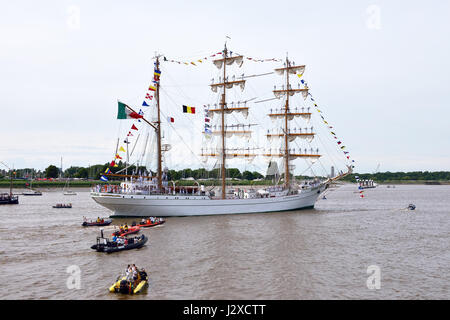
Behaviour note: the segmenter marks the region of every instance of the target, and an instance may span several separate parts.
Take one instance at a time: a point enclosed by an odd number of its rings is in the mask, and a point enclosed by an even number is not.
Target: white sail
[[[294,101],[302,96],[304,101],[308,96],[308,87],[292,89],[288,79],[293,74],[302,75],[306,66],[291,66],[287,58],[285,68],[276,68],[275,73],[286,76],[286,84],[279,90],[272,90],[275,97],[283,100],[277,102],[277,107],[281,109],[270,112],[269,118],[283,123],[276,131],[267,131],[266,138],[277,147],[263,152],[257,147],[247,147],[254,139],[258,131],[250,131],[250,125],[243,123],[250,113],[245,100],[244,106],[226,101],[229,96],[244,101],[241,97],[236,97],[238,90],[228,93],[228,90],[240,88],[242,93],[246,85],[243,74],[237,81],[233,75],[230,82],[226,72],[229,66],[234,64],[240,68],[243,63],[243,56],[228,57],[225,47],[222,59],[214,60],[213,64],[218,68],[223,68],[222,79],[210,85],[211,90],[216,93],[214,107],[205,106],[205,122],[202,142],[208,147],[202,149],[200,156],[205,166],[209,159],[215,163],[214,167],[219,168],[221,174],[226,172],[228,161],[252,161],[259,156],[266,156],[270,161],[266,175],[274,176],[277,184],[283,177],[283,185],[276,185],[268,187],[261,187],[258,193],[254,192],[254,198],[247,198],[231,193],[225,193],[228,184],[225,180],[225,175],[221,176],[222,186],[218,189],[205,191],[205,188],[190,187],[189,194],[170,188],[166,168],[163,175],[158,174],[157,178],[149,177],[149,179],[135,178],[124,187],[112,189],[106,192],[98,189],[92,191],[91,196],[98,203],[114,212],[114,216],[179,216],[230,214],[292,210],[313,207],[317,198],[327,187],[328,182],[316,180],[312,183],[299,185],[296,181],[289,181],[290,174],[295,168],[294,159],[304,159],[313,162],[321,157],[317,148],[308,147],[316,135],[311,128],[294,128],[298,121],[310,121],[312,113],[301,108],[301,112],[289,107],[289,104],[301,107],[303,102]],[[178,148],[177,144],[163,143],[153,129],[148,139],[144,139],[147,157],[145,163],[148,168],[161,168],[161,155]],[[159,112],[158,117],[152,116],[151,127],[159,118]],[[151,108],[160,112],[159,100],[157,108]],[[155,157],[158,153],[158,159],[155,167]],[[165,177],[161,188],[161,177]],[[233,125],[230,121],[239,122]],[[282,167],[283,173],[279,174]]]
[[[243,62],[243,56],[236,56],[234,57],[227,57],[226,59],[226,63],[227,65],[231,65],[234,63],[240,67],[242,66]],[[216,59],[218,60],[214,60],[213,63],[217,68],[221,69],[223,65],[223,63],[225,59]]]

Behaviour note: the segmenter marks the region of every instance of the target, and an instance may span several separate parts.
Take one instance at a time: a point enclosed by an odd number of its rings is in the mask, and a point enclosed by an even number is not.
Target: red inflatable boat
[[[144,228],[156,226],[165,223],[165,220],[160,218],[159,218],[152,223],[150,219],[147,219],[145,223],[141,223],[137,225],[140,227],[144,227]]]
[[[128,230],[126,231],[122,229],[122,230],[115,231],[112,235],[113,236],[124,236],[132,234],[135,234],[139,232],[140,228],[139,226],[131,226],[133,227],[128,227]]]

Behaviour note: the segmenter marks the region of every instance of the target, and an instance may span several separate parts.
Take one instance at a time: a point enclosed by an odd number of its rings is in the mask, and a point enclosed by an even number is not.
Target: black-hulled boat
[[[11,172],[10,175],[10,192],[8,193],[0,193],[0,205],[3,204],[17,204],[19,203],[17,195],[13,195],[12,191],[13,187],[13,179],[12,177],[15,172]]]
[[[101,221],[83,221],[82,226],[88,227],[89,226],[107,226],[111,224],[112,223],[112,219],[105,219],[103,218],[99,220]]]
[[[1,193],[0,196],[0,204],[18,204],[18,196],[13,195],[11,194],[5,193]]]
[[[142,234],[140,237],[131,238],[127,238],[127,244],[119,244],[113,241],[111,241],[107,238],[102,237],[97,237],[97,243],[90,248],[99,252],[104,252],[109,253],[133,249],[138,249],[145,245],[149,238]]]
[[[53,208],[72,208],[72,204],[71,203],[67,204],[63,204],[59,203],[55,205],[54,204]]]

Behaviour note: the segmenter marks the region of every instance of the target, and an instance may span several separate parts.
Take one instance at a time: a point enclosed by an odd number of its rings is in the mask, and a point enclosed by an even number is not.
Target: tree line
[[[36,170],[32,168],[27,168],[14,170],[15,174],[13,178],[20,179],[52,178],[87,179],[98,180],[108,167],[113,174],[119,171],[124,174],[125,164],[120,160],[117,167],[111,168],[109,163],[92,165],[88,167],[72,166],[61,172],[60,168],[53,165],[48,166],[44,171]],[[440,181],[450,181],[450,171],[434,171],[392,172],[367,173],[354,173],[343,178],[343,181],[354,182],[356,176],[360,179],[371,179],[377,182],[409,180]],[[169,180],[179,180],[188,178],[201,179],[220,179],[221,175],[219,169],[207,170],[203,168],[195,169],[187,168],[180,170],[168,170],[168,176]],[[237,168],[230,168],[226,170],[226,176],[229,178],[245,180],[267,179],[272,179],[274,176],[266,176],[256,171],[251,172],[246,170],[242,172]],[[143,174],[148,170],[144,167],[130,166],[127,170],[128,174],[132,173],[136,174],[140,173]],[[10,173],[6,170],[0,170],[0,179],[8,177]],[[312,177],[300,176],[296,176],[297,179],[308,179]],[[108,177],[111,180],[120,180],[121,178]],[[154,176],[156,172],[146,172],[150,175]]]
[[[342,179],[345,181],[353,182],[357,179],[354,178],[373,180],[377,182],[392,181],[402,181],[420,180],[429,181],[450,181],[450,171],[438,171],[434,172],[426,171],[400,172],[391,172],[387,172],[369,173],[356,173],[347,176]]]
[[[125,175],[125,162],[119,161],[116,167],[110,167],[110,163],[93,165],[88,167],[72,166],[63,171],[54,165],[49,165],[44,171],[27,168],[14,170],[15,173],[14,178],[19,179],[33,179],[50,178],[89,179],[99,180],[108,167],[113,174],[119,172]],[[189,168],[180,170],[168,170],[168,176],[169,180],[179,180],[187,178],[202,179],[218,179],[221,177],[219,169],[207,170],[203,168],[197,169],[192,169]],[[266,177],[258,172],[242,171],[236,168],[230,168],[226,170],[226,176],[230,178],[248,180],[263,179]],[[127,174],[147,174],[153,176],[157,173],[149,171],[143,166],[136,167],[134,165],[127,168]],[[8,172],[4,171],[0,171],[0,178],[8,177]],[[111,180],[120,179],[120,177],[107,177]]]

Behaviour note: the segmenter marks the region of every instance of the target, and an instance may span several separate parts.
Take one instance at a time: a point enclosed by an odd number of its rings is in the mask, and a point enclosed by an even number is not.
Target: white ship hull
[[[302,190],[297,194],[277,197],[246,199],[211,199],[207,196],[193,195],[139,195],[92,192],[91,196],[96,202],[114,212],[113,217],[142,217],[155,216],[160,217],[183,216],[215,215],[271,212],[313,208],[318,197],[325,189],[325,185],[320,185],[315,187]]]

